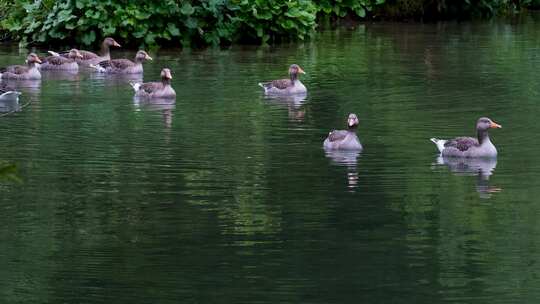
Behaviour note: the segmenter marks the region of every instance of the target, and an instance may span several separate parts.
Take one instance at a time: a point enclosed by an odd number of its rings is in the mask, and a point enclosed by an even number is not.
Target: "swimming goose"
[[[79,62],[77,63],[87,66],[91,64],[97,64],[102,61],[106,60],[110,60],[110,46],[119,47],[121,46],[111,37],[108,37],[103,40],[99,54],[99,55],[89,51],[81,50],[79,51],[83,58],[77,61]],[[63,54],[64,58],[68,56],[67,54]]]
[[[75,61],[78,59],[82,59],[83,57],[81,53],[77,49],[73,49],[69,51],[67,58],[62,56],[56,52],[50,51],[48,52],[53,56],[48,56],[42,59],[42,63],[40,67],[41,70],[50,70],[73,71],[78,71],[78,63]]]
[[[172,78],[171,72],[169,68],[164,68],[161,72],[161,76],[162,82],[134,83],[130,83],[135,91],[135,97],[154,98],[174,98],[176,95],[175,90],[171,87],[170,82]]]
[[[348,115],[347,124],[348,130],[335,130],[330,132],[328,136],[325,140],[323,144],[325,149],[334,150],[362,150],[363,148],[358,137],[357,138],[356,130],[358,126],[359,122],[356,114],[352,113]]]
[[[4,79],[34,80],[41,79],[41,74],[37,65],[42,62],[37,55],[31,52],[27,57],[26,61],[26,65],[16,65],[8,66],[4,68],[0,68],[0,78]]]
[[[136,54],[134,62],[130,60],[126,59],[116,59],[103,61],[95,65],[91,64],[90,66],[100,72],[110,73],[117,74],[134,74],[143,73],[143,68],[142,63],[147,60],[153,60],[145,51],[139,50]]]
[[[459,137],[448,140],[443,140],[435,138],[430,139],[437,147],[442,156],[457,157],[479,157],[492,158],[497,156],[497,150],[490,140],[488,133],[489,128],[502,128],[502,126],[494,122],[490,119],[486,117],[483,117],[478,119],[476,126],[477,138],[467,137]]]
[[[286,79],[274,80],[270,82],[260,83],[259,84],[264,90],[265,94],[288,95],[293,94],[306,93],[307,91],[306,87],[302,84],[298,78],[298,73],[305,74],[304,70],[296,64],[292,64],[289,69],[290,78]]]
[[[0,101],[16,101],[18,100],[21,93],[3,83],[0,83]]]

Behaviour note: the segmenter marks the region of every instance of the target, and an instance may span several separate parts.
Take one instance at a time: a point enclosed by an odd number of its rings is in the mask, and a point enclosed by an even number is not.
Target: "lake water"
[[[171,67],[177,103],[135,103],[128,79],[100,76],[84,71],[77,75],[46,73],[41,82],[19,84],[22,94],[19,107],[4,104],[0,109],[21,110],[0,117],[0,160],[17,165],[19,181],[0,179],[0,297],[4,303],[482,303],[532,303],[540,301],[540,161],[540,123],[540,25],[534,16],[516,23],[376,24],[323,32],[310,42],[267,47],[235,46],[229,49],[186,50],[157,50],[149,53],[155,60],[145,64],[144,81],[158,80],[161,67]],[[489,133],[500,153],[496,162],[448,162],[440,160],[429,138],[474,135],[475,119],[486,115],[504,127]],[[301,78],[309,91],[307,98],[265,99],[256,83],[285,76],[290,63],[297,63],[308,73]],[[351,111],[360,118],[358,133],[365,148],[364,153],[325,153],[321,143],[331,129],[343,128]],[[0,66],[23,62],[28,51],[7,45],[0,48]],[[133,57],[134,50],[113,50],[113,57]]]

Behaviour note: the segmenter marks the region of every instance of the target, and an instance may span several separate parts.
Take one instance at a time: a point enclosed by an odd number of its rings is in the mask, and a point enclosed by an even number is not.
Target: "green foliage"
[[[0,38],[5,38],[9,34],[11,38],[34,44],[57,43],[66,40],[87,46],[94,45],[105,36],[112,36],[124,43],[135,45],[175,44],[184,46],[231,43],[238,40],[262,43],[285,39],[305,39],[313,33],[320,18],[342,18],[348,16],[358,19],[367,18],[375,12],[380,15],[394,17],[444,18],[481,17],[494,15],[501,12],[514,12],[525,6],[538,6],[540,0],[190,0],[136,1],[120,0],[5,0],[0,3]]]
[[[229,43],[239,40],[257,41],[263,43],[280,39],[305,39],[313,33],[317,26],[317,15],[342,17],[350,13],[363,19],[372,8],[385,0],[191,0],[138,1],[116,0],[103,1],[99,0],[9,0],[0,4],[4,17],[0,23],[0,28],[10,33],[11,38],[34,44],[57,43],[66,39],[83,45],[91,45],[106,36],[114,36],[124,43],[153,45],[154,44],[180,44],[184,46],[192,44],[215,44]]]
[[[237,16],[241,23],[240,28],[246,32],[249,36],[258,38],[265,42],[277,36],[284,37],[304,39],[312,33],[316,26],[316,18],[317,8],[312,1],[306,0],[291,1],[273,0],[257,1],[243,0],[234,1],[237,5]]]
[[[349,13],[361,18],[365,18],[368,12],[372,11],[377,5],[383,4],[386,0],[317,0],[315,1],[319,8],[321,12],[327,15],[334,15],[338,17],[346,17]]]

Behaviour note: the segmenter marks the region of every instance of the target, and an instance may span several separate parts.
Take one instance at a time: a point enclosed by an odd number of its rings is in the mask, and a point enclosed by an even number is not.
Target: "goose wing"
[[[114,59],[112,60],[107,60],[99,62],[98,65],[104,68],[106,68],[121,69],[119,70],[125,69],[134,65],[135,64],[131,61],[127,59]]]
[[[269,82],[263,83],[261,83],[262,86],[267,89],[274,88],[281,89],[285,89],[293,85],[290,79],[281,79],[277,80],[274,80]]]
[[[9,66],[2,68],[0,68],[0,73],[9,72],[7,73],[19,74],[23,74],[27,72],[28,71],[28,67],[27,66],[19,65],[11,65],[13,66]]]
[[[140,86],[140,90],[142,90],[146,92],[147,93],[152,93],[162,88],[163,87],[162,83],[158,82],[147,82],[149,83],[144,83]]]
[[[71,60],[65,57],[59,56],[49,56],[45,58],[44,57],[44,62],[46,62],[52,65],[60,65],[71,62]]]
[[[342,140],[347,136],[348,132],[345,130],[334,130],[330,132],[328,136],[328,140],[331,142],[334,142]]]
[[[82,60],[87,60],[94,59],[99,57],[98,55],[92,52],[83,50],[80,50],[79,52],[82,56],[83,57]],[[66,55],[62,54],[64,55],[62,56],[67,56],[67,52]]]
[[[452,147],[457,149],[461,151],[465,151],[472,147],[477,146],[479,145],[478,140],[474,138],[470,137],[459,137],[447,141],[444,145],[445,148],[449,148]]]

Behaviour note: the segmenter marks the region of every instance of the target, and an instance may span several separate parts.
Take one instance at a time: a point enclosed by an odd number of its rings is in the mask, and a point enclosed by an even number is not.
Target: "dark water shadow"
[[[490,198],[493,194],[501,191],[502,189],[495,186],[489,186],[489,180],[495,169],[497,164],[497,159],[467,158],[446,157],[438,156],[436,160],[436,165],[444,165],[448,167],[452,173],[456,175],[471,176],[477,176],[476,185],[476,190],[481,198]]]
[[[347,171],[346,172],[346,176],[349,190],[354,192],[354,189],[358,187],[358,183],[359,181],[357,165],[358,164],[358,160],[361,154],[360,150],[345,151],[343,150],[325,150],[325,155],[331,162],[331,164],[340,167],[345,167]]]
[[[279,105],[287,108],[289,120],[294,121],[304,121],[306,113],[305,104],[307,97],[307,92],[302,94],[298,94],[286,96],[282,96],[264,95],[264,99],[269,103]]]

